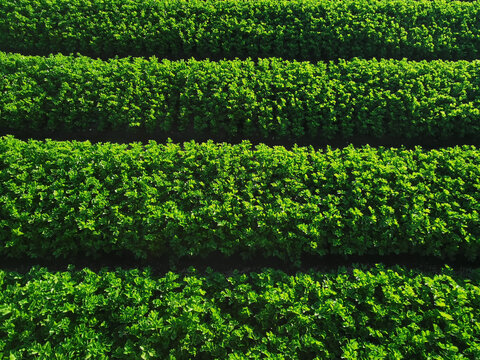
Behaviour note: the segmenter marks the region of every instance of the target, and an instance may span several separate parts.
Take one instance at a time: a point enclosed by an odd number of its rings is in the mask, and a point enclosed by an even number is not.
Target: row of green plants
[[[4,359],[212,359],[409,359],[475,359],[480,357],[480,287],[478,279],[468,280],[456,275],[448,268],[437,274],[428,275],[397,267],[388,269],[378,265],[370,268],[354,267],[348,270],[340,269],[335,273],[310,272],[291,275],[269,269],[245,274],[236,271],[227,276],[211,271],[201,274],[192,269],[183,274],[170,272],[162,276],[155,276],[149,269],[94,272],[88,269],[53,272],[37,267],[24,274],[0,270],[0,357]]]
[[[259,0],[254,1],[178,0],[2,0],[0,7],[0,49],[28,54],[79,53],[93,57],[134,56],[156,56],[170,58],[212,58],[279,57],[301,60],[320,60],[357,57],[407,58],[420,60],[445,59],[476,59],[480,53],[480,5],[478,1],[466,2],[440,0],[436,1],[390,0],[349,0],[341,1],[319,0]]]
[[[209,61],[176,61],[136,58],[113,59],[105,61],[82,57],[64,56],[34,57],[0,53],[0,127],[4,133],[11,131],[30,131],[53,135],[63,132],[97,134],[103,131],[144,132],[153,138],[158,135],[182,134],[186,136],[214,136],[223,140],[256,138],[272,140],[285,139],[289,140],[308,139],[328,141],[336,139],[356,139],[359,135],[374,138],[422,139],[426,137],[443,140],[480,137],[480,79],[480,61],[450,61],[415,62],[404,60],[360,60],[320,63],[289,61],[273,58],[257,60]]]
[[[480,151],[472,146],[455,147],[428,151],[418,147],[412,150],[376,148],[371,147],[315,150],[311,147],[295,147],[289,151],[283,147],[253,146],[247,141],[237,145],[191,142],[180,144],[133,143],[128,145],[106,143],[39,141],[21,141],[9,136],[0,139],[0,254],[8,257],[45,259],[127,253],[139,258],[169,256],[176,260],[186,256],[233,255],[251,258],[260,254],[300,264],[302,255],[359,255],[412,254],[449,259],[478,259],[480,254]]]

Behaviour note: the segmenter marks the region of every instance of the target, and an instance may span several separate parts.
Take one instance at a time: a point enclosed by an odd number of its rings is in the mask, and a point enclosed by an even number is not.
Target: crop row
[[[257,273],[225,275],[211,272],[201,276],[193,270],[181,276],[171,272],[161,277],[153,276],[149,270],[105,271],[95,272],[88,270],[52,273],[43,268],[34,268],[24,275],[0,270],[0,354],[3,358],[18,359],[48,358],[53,359],[193,359],[385,359],[472,359],[480,357],[480,289],[478,280],[466,280],[449,273],[448,269],[441,274],[428,276],[399,268],[387,269],[377,266],[372,268],[355,268],[351,271],[341,270],[335,274],[312,272],[290,276],[278,271],[267,270]]]
[[[212,136],[224,140],[235,138],[285,139],[294,140],[305,138],[312,140],[356,139],[359,135],[377,139],[385,137],[422,140],[426,137],[443,140],[454,139],[458,141],[465,137],[480,138],[480,78],[480,62],[446,62],[442,61],[414,62],[403,60],[356,60],[325,63],[293,62],[276,59],[221,61],[160,61],[156,59],[115,59],[106,61],[70,56],[32,57],[0,53],[0,127],[4,131],[30,131],[53,135],[63,131],[75,133],[81,131],[94,135],[104,131],[122,131],[126,133],[142,130],[150,136],[180,134],[187,136]]]
[[[455,257],[477,259],[480,254],[480,150],[468,146],[426,151],[418,147],[414,150],[348,147],[340,150],[317,151],[312,148],[286,148],[258,145],[255,149],[247,142],[237,145],[205,143],[164,144],[92,144],[88,142],[22,141],[8,137],[0,139],[0,254],[8,257],[65,258],[81,254],[94,256],[125,251],[139,257],[169,255],[175,258],[186,256],[205,256],[217,253],[247,257],[260,254],[299,263],[302,255],[355,254],[414,254],[451,259]]]
[[[341,1],[319,0],[202,1],[166,0],[50,0],[2,0],[0,6],[0,50],[42,55],[60,52],[66,54],[78,52],[92,57],[135,56],[155,56],[174,59],[183,58],[213,58],[280,57],[301,60],[321,60],[358,57],[408,58],[419,60],[446,59],[453,60],[478,58],[480,51],[480,2],[388,0],[349,0]]]

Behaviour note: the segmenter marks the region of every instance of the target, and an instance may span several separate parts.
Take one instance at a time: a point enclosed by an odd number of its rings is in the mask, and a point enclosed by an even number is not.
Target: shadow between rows
[[[39,56],[43,57],[58,55],[78,57],[87,57],[104,61],[116,59],[154,58],[170,61],[187,61],[191,59],[199,61],[205,60],[213,62],[228,61],[244,61],[249,60],[257,63],[263,59],[275,58],[293,62],[326,63],[338,63],[345,60],[361,59],[368,60],[406,60],[414,62],[443,60],[444,61],[473,61],[477,60],[476,54],[469,53],[443,54],[420,49],[415,45],[403,45],[400,53],[394,48],[386,49],[384,45],[379,50],[383,50],[383,54],[373,51],[365,53],[355,53],[351,51],[343,51],[343,54],[334,53],[332,54],[314,55],[310,53],[303,53],[282,51],[274,53],[270,51],[249,51],[245,50],[234,52],[215,51],[203,49],[199,50],[193,49],[186,51],[177,47],[174,52],[163,53],[159,51],[142,49],[135,49],[131,47],[127,49],[115,48],[110,51],[103,48],[101,52],[90,49],[86,49],[74,51],[62,47],[50,48],[43,50],[21,46],[4,44],[2,51],[8,53],[17,53],[26,56]],[[465,3],[472,2],[472,0],[459,0]],[[343,44],[344,48],[350,44]]]
[[[97,258],[85,257],[41,261],[37,259],[16,259],[0,257],[0,269],[22,273],[26,273],[33,267],[44,267],[51,271],[67,271],[73,266],[76,270],[87,268],[93,271],[121,269],[125,270],[147,268],[156,276],[161,276],[171,271],[179,273],[187,273],[192,267],[200,274],[212,271],[228,275],[237,272],[244,273],[261,271],[266,268],[279,270],[291,275],[301,273],[313,271],[322,272],[334,272],[341,268],[348,270],[357,267],[372,267],[379,263],[389,268],[399,266],[411,270],[415,270],[434,275],[442,273],[443,269],[447,266],[459,276],[470,277],[480,277],[480,259],[475,261],[468,261],[467,259],[445,260],[438,258],[406,254],[396,255],[368,255],[356,256],[352,255],[347,257],[338,255],[318,256],[311,255],[303,256],[299,265],[271,257],[265,257],[258,255],[248,259],[244,259],[239,256],[226,256],[219,253],[214,253],[206,257],[191,257],[175,258],[166,256],[162,257],[152,257],[145,259],[136,259],[130,254],[108,255],[104,254]]]
[[[343,138],[327,139],[307,137],[297,138],[293,140],[285,138],[246,137],[238,136],[234,137],[208,134],[204,135],[197,134],[192,131],[180,132],[171,132],[167,134],[160,132],[148,132],[144,130],[134,129],[127,131],[94,131],[74,132],[60,131],[56,132],[40,131],[13,131],[0,128],[0,136],[11,135],[20,140],[42,140],[49,139],[59,141],[89,141],[93,143],[109,142],[123,144],[138,142],[146,144],[150,141],[155,141],[159,143],[165,143],[170,140],[175,143],[180,143],[192,141],[199,143],[211,140],[215,143],[239,144],[247,139],[252,145],[264,144],[270,146],[282,146],[291,150],[295,145],[302,146],[311,146],[317,149],[324,149],[328,147],[333,149],[345,147],[351,145],[358,147],[368,145],[375,147],[379,146],[412,149],[419,146],[425,149],[434,149],[457,146],[470,145],[480,147],[480,136],[469,136],[461,138],[441,139],[434,137],[419,137],[410,139],[386,136],[380,137],[358,136],[354,138]]]

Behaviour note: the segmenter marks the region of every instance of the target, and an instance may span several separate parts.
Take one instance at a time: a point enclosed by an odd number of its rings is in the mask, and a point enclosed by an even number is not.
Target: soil
[[[211,140],[216,143],[226,142],[232,144],[238,144],[246,139],[241,136],[235,137],[204,135],[199,135],[193,131],[175,132],[149,132],[143,129],[135,129],[115,131],[78,131],[74,132],[64,131],[58,131],[54,133],[47,131],[14,131],[0,128],[0,136],[11,135],[20,140],[26,140],[30,139],[39,140],[50,139],[60,141],[88,141],[92,143],[105,142],[112,142],[124,144],[135,142],[147,143],[151,140],[161,143],[165,143],[169,139],[176,143],[180,143],[189,141],[204,142]],[[414,138],[410,139],[385,136],[381,138],[363,136],[349,139],[338,138],[329,140],[318,138],[305,137],[294,140],[282,138],[277,139],[257,137],[251,137],[247,140],[254,145],[262,143],[271,146],[282,146],[288,149],[295,145],[302,146],[311,146],[316,149],[324,149],[328,146],[333,149],[342,148],[351,144],[357,147],[365,145],[401,148],[412,149],[419,145],[425,149],[433,149],[456,146],[469,145],[480,147],[480,137],[471,136],[462,138],[442,139],[431,137]]]
[[[406,254],[400,255],[378,256],[350,256],[346,257],[334,255],[324,256],[306,256],[301,260],[302,266],[296,266],[292,263],[288,263],[277,258],[266,258],[259,255],[247,260],[236,256],[227,257],[217,253],[204,258],[194,257],[188,257],[177,259],[166,257],[153,257],[146,259],[136,259],[130,254],[103,255],[96,258],[81,257],[43,261],[35,259],[18,259],[0,258],[1,269],[21,273],[26,273],[34,266],[47,268],[50,272],[65,271],[73,267],[78,270],[84,268],[88,268],[94,271],[104,270],[149,268],[154,275],[161,276],[170,271],[185,273],[191,268],[195,268],[199,274],[206,273],[209,269],[227,275],[231,274],[235,271],[240,273],[261,271],[267,268],[271,268],[282,271],[288,274],[303,273],[312,271],[329,273],[334,272],[341,268],[348,270],[357,267],[372,267],[379,263],[388,268],[399,266],[407,269],[420,271],[424,274],[441,274],[447,265],[458,276],[470,278],[480,278],[480,260],[473,262],[463,259],[457,259],[453,261],[447,261],[432,257],[424,257]]]

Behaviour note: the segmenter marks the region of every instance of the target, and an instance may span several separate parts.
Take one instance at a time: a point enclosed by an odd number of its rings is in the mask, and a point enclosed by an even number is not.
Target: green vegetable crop
[[[478,259],[480,254],[480,150],[468,146],[426,151],[418,147],[414,150],[361,148],[348,147],[341,150],[316,151],[312,148],[294,148],[290,151],[282,147],[252,146],[247,142],[237,145],[216,145],[212,142],[159,145],[153,142],[147,145],[91,144],[87,142],[22,141],[7,137],[0,140],[0,255],[16,258],[28,257],[46,259],[127,251],[138,257],[169,255],[176,259],[185,256],[205,256],[217,253],[247,257],[260,254],[300,263],[302,255],[355,254],[413,254],[451,259],[456,258]]]
[[[157,56],[163,58],[214,58],[279,57],[301,60],[320,60],[357,57],[370,58],[406,58],[419,60],[446,59],[453,60],[478,58],[480,53],[480,2],[391,0],[236,0],[230,1],[204,0],[1,0],[0,5],[0,50],[43,55],[60,52],[66,54],[78,52],[89,56],[106,58],[116,56]]]
[[[215,273],[200,275],[193,270],[182,276],[171,272],[160,278],[152,275],[149,270],[109,271],[94,272],[87,270],[52,273],[43,268],[35,268],[25,275],[0,270],[0,357],[7,359],[224,359],[419,359],[475,359],[480,357],[480,282],[460,278],[445,271],[441,274],[430,276],[399,268],[387,269],[378,266],[370,269],[356,268],[350,271],[341,270],[335,274],[312,272],[290,276],[278,271],[268,270],[247,275],[236,272],[228,277]]]
[[[0,53],[0,89],[4,90],[0,102],[0,128],[6,133],[28,131],[47,136],[65,132],[97,135],[104,131],[115,131],[127,134],[140,130],[153,138],[158,135],[209,136],[228,141],[232,139],[291,140],[305,139],[309,142],[343,139],[353,140],[357,137],[411,139],[421,141],[426,138],[461,142],[464,137],[480,138],[480,61],[468,62],[412,62],[404,60],[356,60],[314,64],[307,62],[285,61],[278,59],[220,61],[159,61],[155,59],[118,59],[105,62],[84,57],[28,57]]]
[[[480,148],[467,145],[430,150],[363,146],[332,149],[331,144],[357,143],[442,145],[480,142],[480,1],[421,0],[0,0],[0,262],[0,353],[0,360],[35,359],[229,359],[321,360],[326,359],[453,360],[480,359],[480,268],[457,273],[448,267],[427,272],[399,267],[349,265],[329,273],[317,271],[338,258],[397,256],[478,264],[480,257]],[[211,270],[158,273],[199,261],[215,268],[217,258],[234,263],[274,262],[298,273],[290,275],[278,270],[227,269],[228,276]],[[99,261],[107,256],[158,265],[153,269],[109,270]],[[148,143],[119,144],[84,141],[18,140],[22,138],[154,139]],[[67,267],[67,271],[53,272],[44,263],[87,263],[100,271]],[[260,142],[306,144],[310,147],[270,147]],[[210,141],[173,143],[171,138]],[[319,260],[321,266],[306,271],[308,263]],[[38,264],[25,271],[31,261]]]

